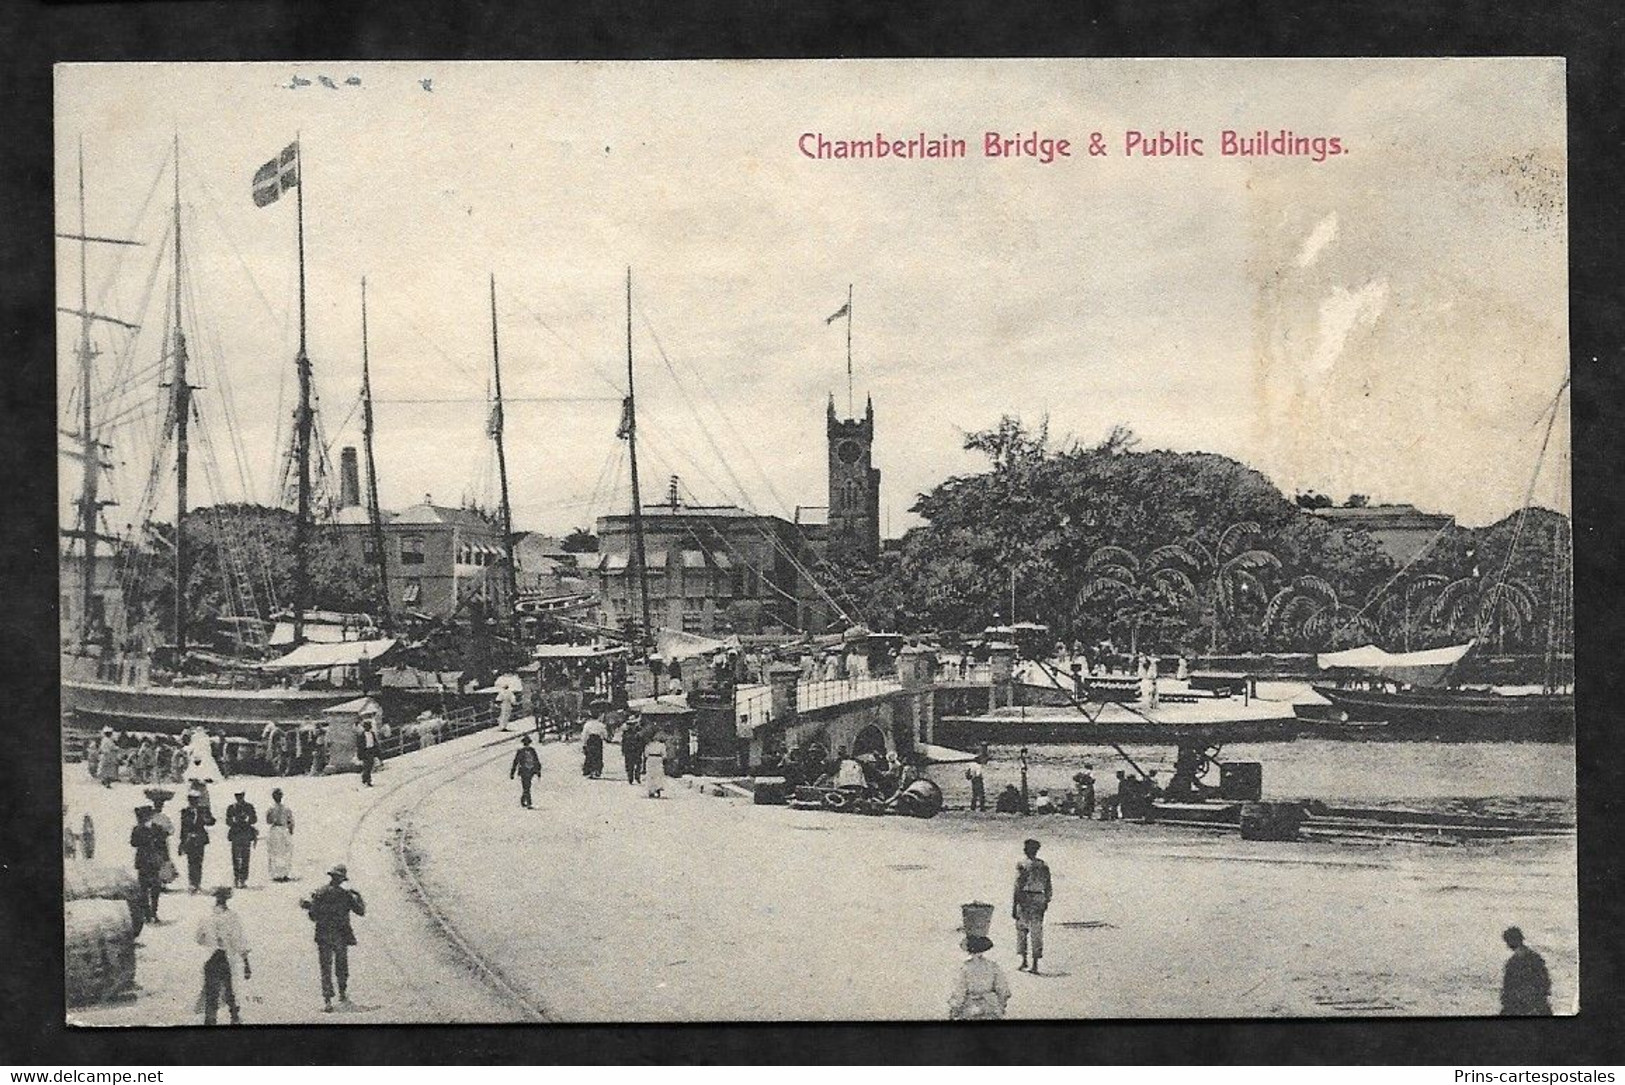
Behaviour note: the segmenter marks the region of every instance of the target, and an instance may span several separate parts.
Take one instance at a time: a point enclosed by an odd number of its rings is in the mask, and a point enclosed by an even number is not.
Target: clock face
[[[850,464],[854,463],[859,459],[861,452],[859,445],[855,441],[847,440],[840,443],[837,448],[838,457],[844,463]]]

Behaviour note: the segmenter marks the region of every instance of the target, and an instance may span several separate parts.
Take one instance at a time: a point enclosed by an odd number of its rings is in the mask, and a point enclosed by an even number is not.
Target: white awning
[[[1474,645],[1471,641],[1466,644],[1424,651],[1404,653],[1389,653],[1373,645],[1337,652],[1318,654],[1317,665],[1322,669],[1354,669],[1394,681],[1421,687],[1432,687],[1442,684],[1447,673]]]
[[[398,642],[393,637],[372,640],[331,643],[306,643],[281,658],[262,664],[263,669],[280,670],[310,670],[357,665],[363,661],[375,661],[394,648]]]

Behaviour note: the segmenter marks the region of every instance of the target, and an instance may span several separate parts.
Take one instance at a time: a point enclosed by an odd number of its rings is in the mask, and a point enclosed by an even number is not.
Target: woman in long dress
[[[198,727],[191,732],[188,744],[190,763],[185,775],[187,782],[200,781],[204,783],[216,782],[224,778],[213,752],[210,736],[204,728]]]
[[[661,798],[666,778],[664,767],[666,748],[663,735],[654,734],[644,749],[644,776],[648,797]]]
[[[97,778],[104,788],[119,780],[120,753],[112,727],[104,727],[97,755]]]
[[[279,788],[272,791],[273,804],[266,810],[265,819],[268,826],[267,839],[267,852],[269,875],[274,882],[285,882],[291,880],[292,860],[292,837],[294,830],[294,817],[291,810],[282,801],[284,792]]]

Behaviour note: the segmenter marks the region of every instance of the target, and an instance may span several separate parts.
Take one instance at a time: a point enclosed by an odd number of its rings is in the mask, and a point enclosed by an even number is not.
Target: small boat
[[[1574,739],[1575,718],[1573,692],[1544,691],[1513,694],[1447,684],[1452,669],[1474,647],[1472,643],[1419,652],[1389,653],[1373,645],[1317,656],[1318,665],[1343,677],[1338,685],[1313,685],[1314,692],[1330,702],[1331,714],[1342,725],[1384,723],[1383,736],[1443,741],[1486,741],[1509,740],[1568,742]]]

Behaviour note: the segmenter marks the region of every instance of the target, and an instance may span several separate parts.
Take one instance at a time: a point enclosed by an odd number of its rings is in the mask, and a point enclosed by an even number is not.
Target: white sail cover
[[[1322,669],[1344,668],[1357,670],[1393,681],[1418,687],[1429,688],[1442,685],[1448,672],[1474,645],[1471,641],[1465,644],[1417,652],[1390,653],[1371,644],[1348,650],[1317,655],[1317,665]]]
[[[395,647],[397,642],[394,638],[381,638],[372,640],[331,643],[307,643],[279,658],[261,665],[266,670],[306,670],[359,665],[364,660],[375,661]]]
[[[739,649],[742,645],[737,635],[731,635],[725,641],[670,628],[661,628],[656,635],[657,654],[664,660],[681,660],[729,649]]]

